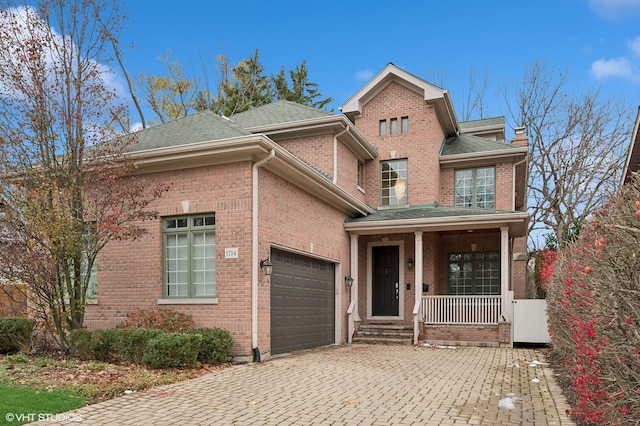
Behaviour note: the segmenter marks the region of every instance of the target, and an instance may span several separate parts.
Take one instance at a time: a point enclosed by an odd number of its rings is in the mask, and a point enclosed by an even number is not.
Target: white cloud
[[[591,70],[592,75],[599,79],[605,79],[611,77],[631,78],[633,79],[637,78],[637,71],[631,62],[627,58],[619,57],[621,58],[607,59],[600,59],[592,63]]]
[[[632,52],[634,56],[640,56],[640,36],[634,39],[627,42],[627,46]]]
[[[631,18],[640,16],[640,0],[588,0],[590,8],[598,15],[609,20],[615,20],[619,18]]]
[[[361,70],[356,72],[355,76],[357,80],[362,81],[366,81],[370,80],[373,76],[373,72],[370,70]]]

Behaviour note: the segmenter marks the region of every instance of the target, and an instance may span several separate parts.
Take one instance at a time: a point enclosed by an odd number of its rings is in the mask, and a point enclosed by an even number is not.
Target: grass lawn
[[[4,384],[0,384],[0,424],[15,425],[19,425],[48,418],[56,419],[55,414],[60,413],[84,406],[85,404],[85,399],[79,395],[69,392],[57,390],[41,390]]]

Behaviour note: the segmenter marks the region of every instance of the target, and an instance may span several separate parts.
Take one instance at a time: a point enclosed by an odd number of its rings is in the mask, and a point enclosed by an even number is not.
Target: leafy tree
[[[318,91],[318,84],[311,82],[308,77],[308,71],[306,67],[306,60],[304,60],[301,65],[297,66],[295,70],[289,70],[289,74],[291,81],[291,90],[285,75],[284,66],[280,71],[278,75],[272,78],[276,89],[276,95],[278,100],[286,100],[309,106],[318,109],[324,108],[333,101],[333,98],[328,98],[321,100],[315,100],[322,95]]]
[[[112,40],[117,37],[124,17],[116,0],[57,0],[32,2],[27,6],[9,0],[0,3],[0,191],[3,245],[0,249],[0,276],[26,284],[29,305],[63,348],[68,348],[68,333],[83,326],[85,310],[97,255],[108,242],[117,239],[135,239],[146,232],[136,223],[156,215],[146,207],[167,189],[166,185],[148,186],[143,180],[130,176],[133,166],[126,153],[132,142],[131,138],[115,136],[114,127],[126,111],[118,101],[116,92],[106,84],[111,73],[108,65],[114,54]]]
[[[320,109],[324,108],[334,100],[331,98],[321,99],[317,84],[310,81],[305,60],[293,70],[288,70],[289,82],[285,68],[281,69],[278,75],[269,75],[259,59],[259,51],[256,49],[253,55],[231,67],[228,56],[217,55],[215,68],[218,75],[217,83],[212,91],[209,76],[212,72],[203,64],[204,83],[198,78],[185,76],[178,61],[169,61],[168,56],[159,58],[164,63],[167,74],[163,76],[157,76],[141,74],[142,78],[138,82],[141,92],[157,118],[162,123],[188,115],[194,111],[211,110],[223,115],[228,116],[279,100],[287,100]],[[143,127],[147,126],[143,119]]]
[[[198,82],[185,77],[182,69],[182,65],[179,62],[170,60],[171,51],[167,51],[166,55],[158,58],[164,65],[168,75],[164,76],[157,76],[140,73],[140,81],[139,85],[149,105],[160,123],[165,123],[187,115],[189,111],[193,110],[198,95],[196,86]]]

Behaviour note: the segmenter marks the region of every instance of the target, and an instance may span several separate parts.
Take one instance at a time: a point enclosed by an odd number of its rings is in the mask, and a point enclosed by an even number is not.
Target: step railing
[[[482,295],[448,296],[422,296],[422,315],[425,325],[430,324],[450,324],[473,325],[493,325],[498,324],[502,312],[501,299],[501,295],[495,295],[488,296]]]

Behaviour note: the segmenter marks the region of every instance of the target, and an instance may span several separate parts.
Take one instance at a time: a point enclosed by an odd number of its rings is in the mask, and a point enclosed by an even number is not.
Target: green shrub
[[[226,330],[218,328],[199,328],[188,331],[190,332],[188,333],[200,335],[202,339],[198,354],[198,360],[204,364],[218,364],[226,362],[234,343],[234,340],[230,333]]]
[[[164,368],[187,367],[193,367],[197,365],[198,353],[203,339],[201,335],[195,334],[166,333],[162,334],[150,340],[149,341],[142,360],[143,364],[151,368],[160,369]]]
[[[155,329],[135,328],[127,328],[123,329],[112,329],[113,335],[113,341],[112,352],[113,356],[122,361],[140,364],[142,360],[149,341],[163,334],[162,330]]]
[[[92,331],[84,329],[77,329],[71,331],[69,338],[71,347],[76,354],[82,358],[102,361],[106,361],[110,359],[113,351],[113,347],[115,331],[114,329],[103,329]]]
[[[32,336],[35,325],[35,320],[24,318],[0,318],[0,353],[7,353],[16,352],[22,350],[29,350],[32,342]]]
[[[169,333],[180,333],[188,331],[195,325],[191,315],[176,311],[165,309],[153,308],[155,309],[142,309],[129,313],[126,320],[117,325],[117,328],[136,328],[157,329]]]

